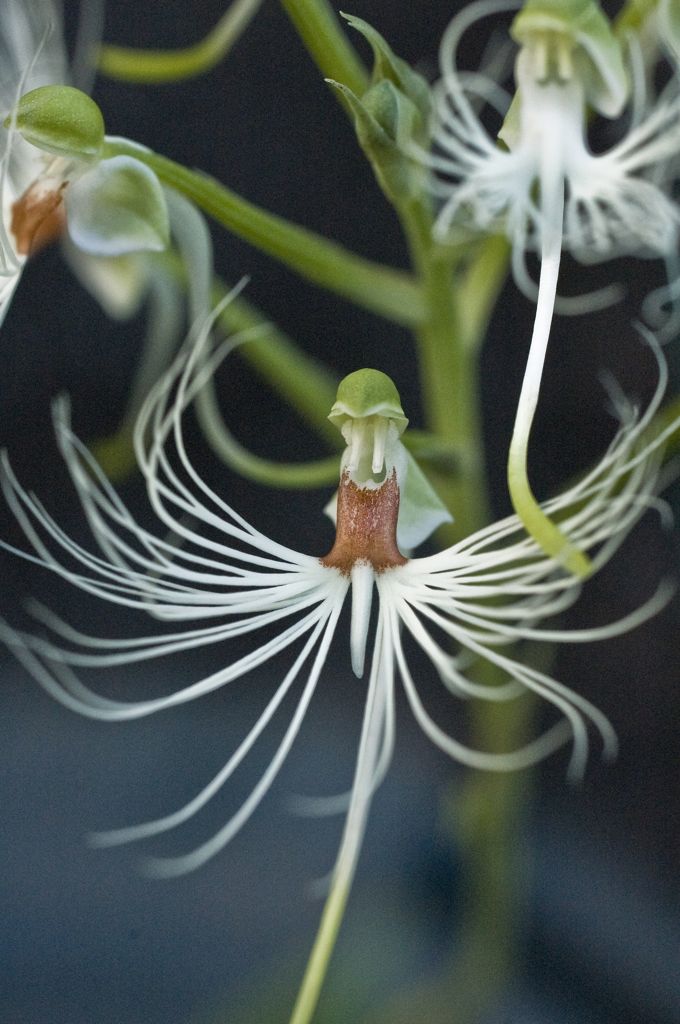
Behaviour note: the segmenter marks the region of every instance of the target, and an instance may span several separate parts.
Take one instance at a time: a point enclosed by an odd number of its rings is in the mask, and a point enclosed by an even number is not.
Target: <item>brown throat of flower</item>
[[[336,534],[335,542],[330,552],[320,559],[321,564],[338,569],[345,575],[349,575],[355,563],[361,561],[370,563],[376,572],[404,564],[408,561],[397,548],[396,534],[399,505],[399,490],[395,470],[380,486],[373,488],[361,488],[351,480],[349,471],[345,470],[342,475],[338,492]]]
[[[57,189],[47,190],[37,182],[28,188],[12,207],[10,229],[15,239],[18,253],[25,256],[33,255],[50,244],[62,235],[65,227],[65,214],[63,200],[63,193],[66,183],[61,184]]]

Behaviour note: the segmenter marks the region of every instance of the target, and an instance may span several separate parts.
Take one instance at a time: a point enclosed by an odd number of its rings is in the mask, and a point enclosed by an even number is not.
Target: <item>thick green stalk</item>
[[[422,295],[417,285],[408,274],[367,260],[311,231],[261,209],[206,175],[187,168],[140,146],[122,139],[107,139],[102,155],[106,157],[122,154],[132,156],[151,168],[163,183],[180,192],[221,225],[314,283],[346,298],[357,305],[394,321],[408,326],[418,323],[423,314]]]
[[[470,331],[464,331],[458,298],[454,290],[454,267],[459,257],[452,248],[439,245],[433,241],[428,211],[418,200],[404,205],[401,214],[411,253],[413,265],[419,276],[426,306],[425,318],[415,331],[419,359],[424,412],[428,431],[452,447],[456,454],[457,474],[432,474],[435,487],[455,518],[454,527],[446,529],[450,539],[465,536],[487,522],[487,507],[484,456],[478,385],[478,346],[470,344]]]

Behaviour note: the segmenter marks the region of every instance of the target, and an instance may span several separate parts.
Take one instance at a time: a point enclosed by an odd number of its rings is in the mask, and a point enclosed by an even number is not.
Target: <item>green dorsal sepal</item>
[[[361,369],[346,376],[339,384],[335,401],[328,418],[340,431],[347,420],[379,415],[395,422],[399,434],[403,433],[409,421],[404,415],[399,394],[396,387],[390,377],[381,371],[373,369]]]
[[[46,85],[28,92],[19,100],[14,117],[10,116],[4,122],[6,128],[14,123],[16,128],[27,141],[45,151],[62,156],[86,158],[96,157],[100,151],[104,141],[105,128],[102,114],[96,103],[84,93],[70,86],[58,85]]]

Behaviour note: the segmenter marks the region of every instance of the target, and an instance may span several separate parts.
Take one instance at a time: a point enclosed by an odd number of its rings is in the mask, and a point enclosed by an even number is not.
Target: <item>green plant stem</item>
[[[487,522],[487,499],[478,385],[478,345],[472,345],[470,325],[465,338],[461,322],[460,307],[453,285],[453,271],[459,256],[450,247],[440,246],[432,240],[431,224],[427,209],[417,200],[404,205],[401,213],[414,267],[419,276],[426,304],[426,315],[415,332],[419,356],[426,427],[435,437],[449,444],[456,453],[457,471],[456,475],[432,473],[433,482],[442,499],[455,517],[453,527],[446,528],[448,540],[465,536]]]
[[[289,1024],[308,1024],[313,1018],[328,965],[342,921],[350,889],[347,879],[340,882],[335,880],[326,900],[312,953],[308,961]]]
[[[262,0],[234,0],[210,32],[196,44],[185,48],[166,50],[132,48],[103,44],[100,48],[97,62],[99,71],[110,77],[129,82],[155,84],[178,81],[205,73],[218,63],[230,50],[261,6]]]
[[[461,274],[457,286],[457,305],[461,326],[462,344],[472,351],[478,352],[486,335],[489,322],[501,290],[506,280],[510,254],[510,244],[504,236],[492,236],[481,240],[474,258],[466,272]]]
[[[129,155],[150,167],[163,183],[183,194],[218,223],[267,254],[287,265],[302,277],[394,322],[410,326],[417,324],[423,315],[422,293],[411,276],[404,272],[369,261],[311,231],[261,209],[206,175],[190,169],[124,139],[106,139],[101,156]]]
[[[281,4],[297,31],[305,47],[324,76],[341,83],[358,95],[362,94],[368,86],[369,80],[367,72],[343,31],[334,10],[326,0],[281,0]]]

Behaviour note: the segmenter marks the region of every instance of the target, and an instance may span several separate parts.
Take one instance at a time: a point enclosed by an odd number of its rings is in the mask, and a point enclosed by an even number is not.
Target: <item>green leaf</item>
[[[62,85],[46,85],[33,90],[21,97],[16,110],[15,120],[16,128],[27,141],[41,149],[58,155],[90,158],[97,155],[103,143],[105,130],[103,117],[98,106],[89,96],[77,89]],[[4,122],[4,127],[9,127],[13,120],[11,115]]]
[[[103,256],[116,256],[139,251],[161,251],[167,246],[169,238],[168,212],[161,186],[155,174],[141,162],[129,156],[116,156],[102,161],[73,181],[65,191],[65,200],[69,233],[74,243],[84,251]]]

